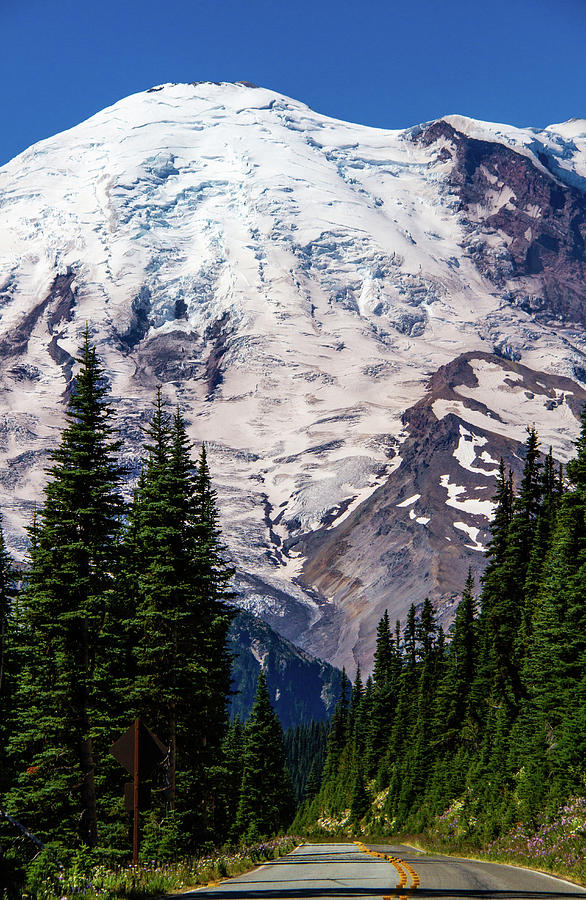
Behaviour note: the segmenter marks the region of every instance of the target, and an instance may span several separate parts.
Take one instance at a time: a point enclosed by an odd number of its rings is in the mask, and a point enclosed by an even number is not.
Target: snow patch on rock
[[[462,494],[466,494],[468,490],[465,486],[451,483],[449,474],[445,474],[440,477],[440,485],[446,489],[448,496],[446,500],[446,505],[467,513],[482,516],[491,520],[494,510],[494,505],[491,501],[485,500],[479,500],[475,498],[457,499]]]
[[[463,522],[458,521],[454,523],[454,528],[466,533],[473,543],[464,545],[473,550],[484,552],[485,548],[483,544],[478,540],[479,528],[469,525]]]

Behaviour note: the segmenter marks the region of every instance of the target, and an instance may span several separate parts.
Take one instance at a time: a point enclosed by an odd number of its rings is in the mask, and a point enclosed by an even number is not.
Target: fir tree
[[[447,651],[447,659],[445,673],[438,688],[436,711],[436,732],[443,751],[454,752],[464,736],[469,714],[469,694],[475,676],[476,654],[475,602],[473,594],[474,588],[474,581],[471,570],[469,570],[461,601],[458,606],[453,624],[450,629],[450,640]]]
[[[365,787],[364,780],[360,766],[358,764],[353,778],[352,789],[350,804],[350,820],[357,825],[366,814],[371,806],[371,801]]]
[[[168,810],[177,813],[192,841],[213,833],[216,810],[214,778],[227,725],[226,703],[228,698],[231,659],[226,647],[227,631],[232,614],[224,602],[228,595],[226,585],[232,574],[221,558],[215,496],[208,479],[210,474],[193,464],[183,418],[178,410],[172,419],[166,411],[159,388],[145,446],[148,455],[130,511],[126,542],[127,580],[136,608],[133,623],[136,666],[134,697],[137,710],[169,746]]]
[[[340,697],[334,711],[328,738],[327,751],[323,774],[324,782],[331,782],[336,776],[340,756],[345,745],[348,735],[348,681],[344,667],[340,679]]]
[[[400,670],[399,656],[394,644],[394,638],[391,633],[388,613],[386,610],[377,627],[377,639],[374,660],[373,689],[367,744],[366,769],[368,776],[372,777],[379,767],[383,752],[387,745],[393,721]],[[382,772],[380,778],[385,779]]]
[[[244,729],[240,719],[236,718],[229,726],[223,744],[223,752],[226,771],[223,788],[224,800],[226,811],[226,817],[228,825],[228,833],[234,832],[242,781],[243,769],[244,739]],[[232,836],[237,837],[236,832]]]
[[[236,825],[237,832],[249,841],[275,834],[290,824],[294,813],[294,801],[290,776],[285,763],[282,728],[270,702],[264,673],[261,669],[254,703],[246,725],[243,760],[243,774]]]
[[[6,754],[6,749],[9,737],[12,714],[11,705],[14,686],[14,663],[11,642],[14,620],[15,584],[15,573],[12,561],[6,549],[2,525],[2,519],[0,515],[0,799],[8,786],[8,760]]]
[[[212,486],[205,446],[203,444],[197,465],[193,503],[193,528],[197,551],[196,562],[196,586],[200,600],[200,623],[199,627],[200,653],[206,661],[207,679],[205,694],[202,700],[201,714],[206,724],[203,749],[205,758],[213,758],[222,741],[226,726],[227,701],[230,694],[232,658],[227,649],[228,630],[235,613],[230,604],[234,596],[231,587],[234,570],[226,561],[226,549],[222,543],[216,493]]]
[[[318,792],[325,759],[328,729],[327,723],[320,721],[312,721],[308,723],[303,723],[286,731],[284,739],[287,766],[292,778],[296,800],[300,802],[309,796],[313,797]]]
[[[18,706],[19,728],[11,743],[11,751],[23,766],[6,805],[46,838],[79,839],[94,846],[98,838],[98,788],[104,776],[104,756],[112,735],[113,719],[112,689],[116,679],[116,649],[119,644],[120,627],[114,595],[114,577],[123,504],[119,487],[123,473],[117,459],[121,444],[113,431],[106,379],[86,330],[78,362],[80,366],[66,410],[67,423],[58,448],[53,452],[45,498],[33,536],[28,584],[23,601],[21,639],[26,648],[19,680]]]
[[[504,568],[507,549],[508,534],[513,512],[513,484],[512,471],[507,474],[504,462],[501,457],[497,479],[497,489],[493,498],[495,509],[490,526],[491,535],[486,554],[488,560],[488,564],[482,579],[482,589],[479,618],[477,626],[477,660],[474,677],[470,690],[470,735],[478,749],[482,740],[481,733],[488,711],[488,699],[494,688],[496,667],[497,667],[493,625],[495,608],[505,579]]]

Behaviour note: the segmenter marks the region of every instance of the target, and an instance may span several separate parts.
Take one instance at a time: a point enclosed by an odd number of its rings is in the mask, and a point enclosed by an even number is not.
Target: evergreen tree
[[[389,739],[389,734],[393,721],[400,670],[399,655],[394,644],[394,638],[391,633],[388,612],[386,611],[378,624],[376,648],[374,658],[373,689],[367,744],[366,771],[369,777],[373,776],[379,766]],[[386,772],[380,772],[380,778],[385,781]]]
[[[413,668],[415,667],[417,656],[417,618],[415,606],[411,604],[407,617],[403,638],[404,638],[404,651],[405,661],[407,665]]]
[[[395,675],[395,659],[393,641],[393,637],[391,633],[388,613],[387,609],[383,615],[377,626],[377,638],[374,659],[373,680],[377,690],[382,690],[389,684],[393,682]]]
[[[346,742],[348,734],[348,680],[346,675],[345,668],[343,668],[340,681],[340,698],[335,708],[328,737],[327,751],[323,774],[324,782],[330,782],[335,778],[338,768],[339,759]]]
[[[585,744],[584,713],[580,701],[583,696],[583,681],[586,662],[586,612],[583,599],[586,586],[586,416],[583,415],[577,458],[568,464],[568,472],[574,486],[559,499],[550,545],[543,567],[541,580],[533,606],[532,627],[523,672],[527,696],[521,724],[529,778],[533,786],[533,792],[526,792],[525,799],[531,812],[541,802],[543,791],[538,788],[536,773],[546,767],[549,775],[549,792],[555,802],[565,799],[572,790],[578,789],[584,773],[583,752]]]
[[[448,646],[445,674],[438,687],[436,711],[436,730],[443,752],[454,752],[464,737],[468,723],[470,690],[475,676],[476,654],[475,602],[473,594],[474,582],[471,569],[469,570],[461,601],[458,606],[453,624],[450,629],[451,639]]]
[[[479,618],[477,626],[477,661],[474,678],[470,690],[470,736],[478,750],[482,739],[482,732],[488,711],[488,699],[493,691],[497,666],[493,624],[494,612],[505,579],[504,570],[507,548],[508,534],[513,512],[513,480],[511,470],[507,474],[504,462],[501,457],[497,479],[497,489],[493,499],[495,509],[490,526],[491,537],[486,552],[488,563],[482,579],[482,589]]]
[[[289,825],[293,817],[295,809],[291,781],[285,762],[282,727],[270,703],[264,672],[261,668],[254,704],[245,729],[242,782],[236,824],[237,832],[248,841],[275,834]]]
[[[226,706],[229,689],[231,659],[226,647],[227,632],[232,613],[224,602],[228,595],[226,585],[232,574],[221,558],[214,496],[206,466],[196,469],[191,458],[184,420],[178,410],[172,419],[166,411],[159,388],[145,446],[148,455],[130,511],[126,542],[127,581],[135,609],[132,625],[136,673],[134,697],[137,710],[169,746],[168,810],[180,817],[183,831],[192,842],[213,834],[217,808],[215,779],[227,722]]]
[[[205,446],[203,444],[197,465],[193,503],[193,528],[197,551],[196,564],[196,586],[200,600],[200,618],[199,633],[201,658],[205,659],[207,672],[206,687],[200,712],[206,724],[202,745],[205,759],[213,759],[225,732],[227,701],[230,694],[232,657],[227,649],[228,630],[235,613],[230,604],[234,596],[231,587],[234,570],[226,561],[226,549],[222,543],[216,493],[212,486]],[[177,420],[174,428],[177,435]]]
[[[356,730],[362,728],[362,722],[361,709],[364,697],[364,688],[361,675],[360,665],[358,664],[354,683],[352,687],[350,702],[348,729],[350,736],[355,736]]]
[[[538,437],[534,427],[528,427],[525,445],[525,460],[519,493],[513,503],[512,515],[508,531],[503,564],[499,572],[500,578],[499,590],[494,594],[491,606],[490,623],[495,663],[495,687],[497,698],[517,710],[521,695],[520,671],[521,661],[519,657],[522,647],[519,642],[519,633],[525,617],[526,599],[524,593],[524,587],[536,525],[541,506],[542,483],[540,474]]]
[[[551,446],[545,459],[541,475],[541,501],[531,545],[531,550],[523,588],[523,598],[522,619],[516,649],[516,655],[522,667],[532,630],[535,602],[540,588],[544,564],[551,540],[559,499],[563,492],[563,479],[557,474]]]
[[[432,769],[434,740],[433,728],[435,696],[437,685],[438,658],[435,637],[438,633],[433,607],[430,601],[426,598],[419,618],[416,623],[415,631],[419,643],[418,654],[420,659],[413,685],[416,716],[413,722],[412,740],[406,749],[407,771],[403,776],[400,799],[401,811],[405,815],[416,799],[420,799],[425,792]]]
[[[0,515],[0,805],[2,795],[8,786],[8,762],[6,751],[9,735],[10,722],[12,718],[11,704],[14,687],[14,665],[11,642],[14,623],[15,579],[15,573],[12,561],[6,549],[2,525],[2,519]]]
[[[360,767],[358,766],[354,776],[352,787],[352,791],[350,803],[350,820],[357,824],[366,814],[370,807],[371,801],[365,787],[364,780]]]
[[[327,746],[328,724],[322,721],[312,721],[308,723],[303,723],[286,731],[284,738],[287,767],[291,775],[296,799],[298,803],[310,796],[315,796],[319,790]]]
[[[53,453],[44,503],[33,535],[28,583],[22,606],[22,662],[17,699],[18,729],[11,740],[11,752],[21,767],[16,784],[8,796],[7,807],[48,840],[58,836],[70,843],[77,837],[91,846],[98,840],[98,795],[105,777],[105,758],[115,725],[112,697],[116,677],[120,629],[114,593],[118,537],[124,508],[119,486],[123,474],[117,459],[121,445],[114,432],[105,376],[86,328],[76,377],[66,411],[67,423],[59,446]]]

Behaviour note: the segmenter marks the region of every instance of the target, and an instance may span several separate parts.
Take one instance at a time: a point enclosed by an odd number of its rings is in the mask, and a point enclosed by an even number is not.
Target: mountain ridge
[[[126,444],[125,462],[136,477],[144,424],[156,384],[185,411],[194,443],[206,442],[219,495],[225,536],[239,575],[240,603],[287,637],[337,665],[371,664],[373,645],[372,622],[385,603],[397,615],[428,591],[448,622],[461,571],[469,564],[480,574],[489,506],[466,504],[478,486],[489,497],[494,476],[477,474],[484,464],[460,449],[461,441],[496,459],[502,450],[517,468],[525,423],[534,422],[562,462],[570,456],[586,375],[584,323],[586,136],[579,122],[526,130],[452,116],[391,132],[329,118],[276,92],[229,83],[162,86],[124,99],[68,131],[38,143],[0,169],[0,205],[5,221],[0,246],[0,496],[9,542],[23,555],[26,545],[23,526],[42,490],[44,464],[62,421],[63,397],[70,388],[79,333],[87,321],[110,376]],[[428,383],[451,365],[465,379],[428,405]],[[429,434],[439,456],[431,484],[417,458]],[[359,521],[387,509],[375,553]],[[431,562],[405,582],[399,561],[414,561],[422,552]],[[461,359],[473,353],[474,379]]]

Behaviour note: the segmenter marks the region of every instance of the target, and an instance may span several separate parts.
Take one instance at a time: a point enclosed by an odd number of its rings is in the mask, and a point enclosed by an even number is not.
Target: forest
[[[25,569],[17,572],[0,530],[0,870],[3,884],[20,885],[33,858],[51,853],[67,862],[67,853],[84,846],[110,862],[128,858],[130,821],[124,799],[129,776],[111,754],[111,745],[138,718],[153,730],[166,749],[165,758],[141,789],[141,859],[169,859],[244,836],[249,842],[282,830],[294,816],[293,788],[286,769],[281,725],[271,707],[264,677],[259,680],[254,706],[245,727],[228,722],[232,659],[225,643],[232,616],[231,568],[226,564],[205,448],[194,462],[181,411],[169,412],[158,389],[145,437],[141,472],[130,503],[122,496],[125,477],[106,375],[86,332],[59,446],[52,452],[43,502],[29,527],[30,549]],[[272,747],[268,762],[259,755]]]
[[[534,829],[565,804],[586,794],[586,416],[583,412],[576,456],[563,472],[550,453],[541,455],[536,430],[528,426],[522,478],[516,491],[512,475],[501,460],[486,570],[478,589],[469,575],[447,637],[436,623],[432,604],[427,599],[418,612],[413,605],[403,626],[392,627],[387,614],[379,621],[373,673],[364,685],[359,671],[350,690],[343,678],[340,699],[332,721],[319,793],[305,801],[297,816],[294,828],[333,830],[345,828],[379,834],[417,833],[439,827],[483,847],[519,823]]]
[[[352,685],[341,672],[339,701],[331,722],[306,722],[283,735],[261,668],[253,709],[246,723],[229,717],[232,661],[226,638],[235,611],[205,447],[194,461],[181,410],[169,411],[158,389],[146,431],[140,474],[131,499],[124,499],[125,473],[107,378],[86,331],[60,443],[51,456],[44,497],[29,527],[30,550],[26,566],[17,570],[0,533],[0,870],[5,884],[23,885],[33,860],[51,856],[66,863],[77,848],[89,849],[93,862],[122,863],[129,858],[131,821],[123,800],[128,776],[111,754],[111,744],[139,717],[159,738],[166,750],[141,796],[141,860],[171,860],[214,847],[251,844],[291,829],[298,834],[390,835],[443,832],[482,848],[521,822],[534,829],[566,803],[582,802],[586,789],[586,411],[574,457],[564,470],[541,450],[535,428],[528,427],[519,487],[501,460],[486,568],[480,586],[469,575],[447,636],[437,624],[431,600],[410,609],[405,623],[379,621],[373,673],[364,682],[359,669]]]

